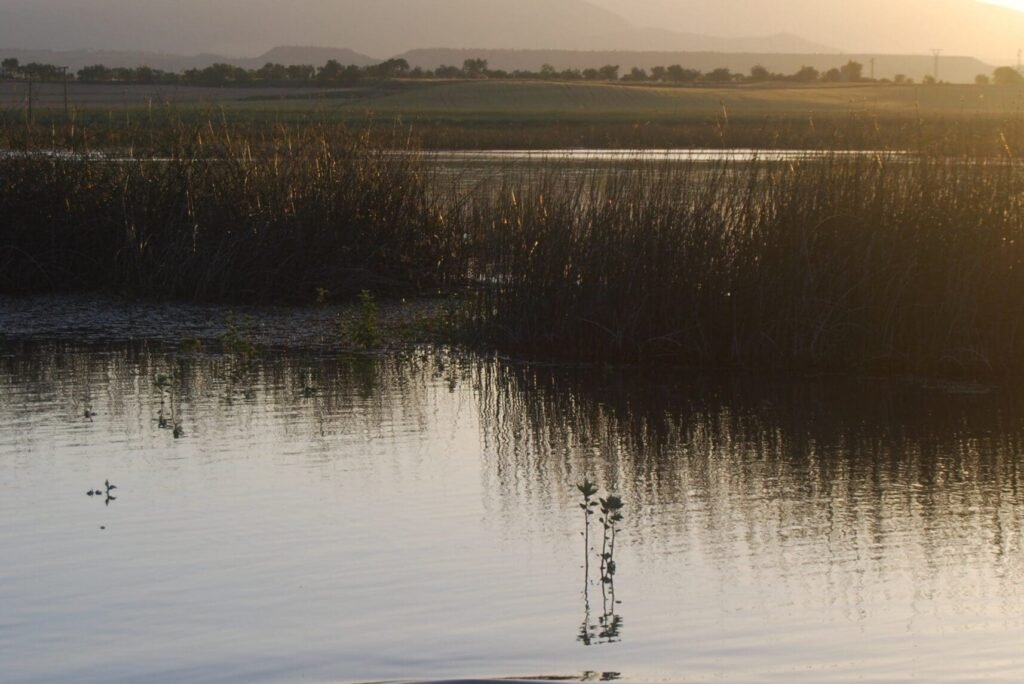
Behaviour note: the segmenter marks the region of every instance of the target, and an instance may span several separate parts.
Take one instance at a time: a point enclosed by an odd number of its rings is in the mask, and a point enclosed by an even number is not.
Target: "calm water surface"
[[[181,354],[169,343],[92,339],[89,330],[62,332],[31,323],[8,301],[0,310],[0,469],[0,680],[7,682],[341,682],[478,677],[583,676],[638,682],[1020,681],[1024,676],[1024,468],[1024,403],[1008,391],[891,381],[709,379],[548,369],[430,349],[378,357],[345,357],[313,344],[279,349],[250,361],[208,350]],[[594,553],[585,579],[582,521],[574,485],[586,476],[623,495],[626,503],[613,586],[600,583]],[[114,482],[113,499],[85,494]],[[217,310],[195,310],[190,315],[215,321]]]

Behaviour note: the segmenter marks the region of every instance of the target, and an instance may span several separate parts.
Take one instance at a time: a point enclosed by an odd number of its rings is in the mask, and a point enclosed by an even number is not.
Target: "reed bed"
[[[470,210],[479,229],[479,292],[474,316],[491,340],[514,353],[596,362],[661,363],[716,368],[938,372],[975,375],[1024,372],[1024,177],[1017,165],[1004,161],[837,155],[795,163],[735,162],[712,165],[652,166],[582,178],[551,177],[505,187]]]
[[[136,296],[225,301],[313,301],[315,296],[344,297],[368,288],[379,294],[403,294],[443,286],[459,273],[454,227],[438,212],[425,175],[413,156],[398,158],[369,144],[365,136],[338,127],[320,126],[268,129],[258,136],[226,125],[207,124],[164,130],[120,148],[95,151],[80,143],[55,153],[39,139],[0,157],[0,288],[4,292],[109,290]],[[137,158],[139,141],[147,151]],[[149,156],[156,147],[164,156]]]
[[[517,355],[591,363],[629,363],[720,368],[915,372],[972,375],[1024,374],[1024,175],[1009,148],[996,157],[922,154],[829,155],[807,160],[614,164],[581,172],[554,165],[503,173],[495,184],[444,180],[396,128],[386,146],[369,134],[330,124],[248,127],[221,122],[136,130],[98,157],[82,131],[0,131],[10,151],[0,155],[0,292],[111,291],[133,296],[198,300],[274,302],[349,297],[367,289],[381,296],[459,290],[465,309],[445,318],[479,341]],[[76,154],[44,152],[59,146]]]

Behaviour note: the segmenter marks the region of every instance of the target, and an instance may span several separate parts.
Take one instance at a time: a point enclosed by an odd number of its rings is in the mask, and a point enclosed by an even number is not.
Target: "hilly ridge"
[[[0,0],[0,47],[75,50],[83,48],[182,53],[259,54],[276,45],[309,45],[342,46],[381,58],[412,49],[436,47],[471,48],[665,50],[770,51],[803,52],[829,50],[825,46],[779,31],[766,36],[759,30],[746,37],[715,38],[690,31],[640,27],[587,0],[313,0],[284,3],[276,0],[15,0]]]

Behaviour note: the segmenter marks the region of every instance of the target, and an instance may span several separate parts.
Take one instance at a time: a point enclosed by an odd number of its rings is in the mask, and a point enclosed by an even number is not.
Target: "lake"
[[[542,676],[648,682],[1019,681],[1024,675],[1024,400],[1007,389],[908,379],[776,378],[548,367],[426,346],[378,355],[343,355],[330,348],[331,309],[250,310],[253,340],[266,346],[256,357],[219,351],[229,310],[217,307],[138,307],[100,299],[0,299],[0,559],[0,669],[3,682],[357,682]],[[601,577],[601,523],[593,516],[586,550],[578,484],[587,477],[625,501],[614,553],[615,571]],[[203,343],[179,348],[178,340],[193,335]]]

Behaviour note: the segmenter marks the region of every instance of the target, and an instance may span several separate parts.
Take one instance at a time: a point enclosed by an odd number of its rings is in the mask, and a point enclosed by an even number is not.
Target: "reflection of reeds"
[[[808,530],[813,544],[835,543],[830,534],[872,529],[883,537],[903,533],[913,536],[923,557],[934,557],[948,547],[987,557],[1005,553],[999,539],[1023,524],[1024,512],[1016,506],[1024,465],[1016,456],[1024,442],[1024,405],[1017,395],[952,383],[933,390],[902,381],[696,376],[686,372],[624,370],[600,373],[518,365],[497,365],[479,369],[481,424],[488,447],[487,482],[492,489],[542,510],[560,504],[574,517],[562,490],[547,483],[575,480],[585,473],[623,495],[630,504],[629,554],[658,556],[667,540],[716,545],[733,533],[732,523],[757,531],[753,536],[770,545],[782,529]],[[662,517],[656,511],[686,501],[687,515]],[[877,543],[877,538],[864,537],[853,542],[858,547]],[[828,528],[831,520],[844,520],[846,526]]]

